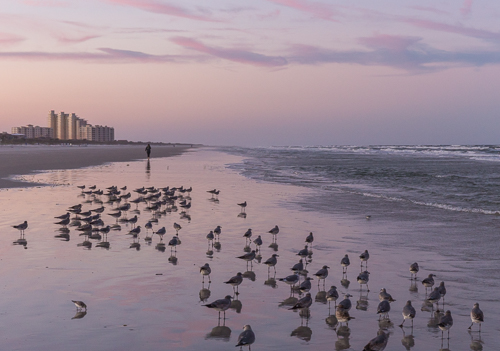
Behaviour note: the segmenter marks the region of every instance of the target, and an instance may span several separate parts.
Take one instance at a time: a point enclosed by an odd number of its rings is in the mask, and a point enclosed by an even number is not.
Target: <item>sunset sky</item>
[[[48,111],[75,113],[90,123],[114,126],[117,139],[251,146],[287,145],[448,144],[500,144],[500,1],[401,0],[358,1],[306,0],[3,0],[0,5],[0,131],[10,132],[11,127],[29,124],[46,126]]]

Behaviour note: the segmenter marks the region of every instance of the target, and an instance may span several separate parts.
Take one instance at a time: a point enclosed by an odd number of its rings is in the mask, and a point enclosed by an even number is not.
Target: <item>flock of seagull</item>
[[[107,240],[107,234],[113,230],[121,230],[123,224],[130,225],[129,235],[134,239],[129,248],[140,249],[140,233],[145,233],[144,240],[148,243],[152,242],[153,234],[157,234],[160,239],[156,246],[158,251],[165,251],[167,244],[171,250],[170,262],[176,263],[176,251],[181,242],[179,232],[183,226],[174,222],[173,227],[176,233],[168,243],[163,242],[163,237],[166,233],[165,226],[153,231],[153,224],[158,224],[158,219],[168,213],[179,212],[181,219],[190,220],[191,194],[192,188],[176,187],[143,187],[132,190],[139,195],[134,199],[129,201],[132,195],[125,187],[110,186],[103,191],[94,186],[87,187],[83,185],[79,187],[86,204],[96,203],[102,205],[84,212],[82,203],[68,207],[66,213],[55,217],[59,226],[59,238],[69,240],[70,227],[75,227],[86,239],[77,245],[91,249],[94,240],[98,241],[96,246],[109,249],[110,244]],[[337,302],[340,296],[336,286],[331,286],[327,292],[325,286],[330,267],[325,265],[314,274],[314,278],[308,276],[308,266],[312,261],[314,236],[311,232],[305,239],[305,245],[302,250],[298,250],[299,262],[290,268],[293,273],[278,280],[290,285],[290,298],[282,303],[291,310],[298,310],[301,318],[309,319],[310,315],[309,307],[313,304],[313,298],[310,292],[312,287],[311,280],[317,279],[319,292],[315,301],[327,302],[329,310],[328,322],[336,328],[348,327],[350,320],[354,319],[349,312],[352,306],[349,293],[345,293],[343,299]],[[437,326],[442,332],[441,336],[443,341],[445,330],[449,334],[453,321],[451,311],[447,310],[443,315],[446,291],[444,281],[435,287],[434,274],[430,274],[421,281],[426,290],[426,296],[422,310],[429,308],[433,312],[435,303],[438,322]],[[249,229],[242,235],[245,239],[245,253],[237,258],[245,261],[251,272],[254,261],[268,265],[268,281],[275,281],[279,254],[274,253],[263,263],[260,253],[263,242],[260,234],[252,241],[252,229]],[[391,304],[395,299],[383,287],[378,294],[380,302],[377,308],[380,329],[375,337],[366,344],[363,351],[381,351],[385,349],[389,338],[388,329],[381,326],[390,325],[389,315]],[[225,324],[225,314],[239,294],[238,287],[243,281],[244,274],[240,272],[223,282],[233,287],[233,294],[204,305],[219,312],[219,325],[222,313]],[[370,291],[368,285],[370,274],[368,270],[369,252],[366,250],[359,255],[361,269],[356,279],[360,286],[360,292],[366,285],[366,292]],[[255,334],[250,325],[245,325],[238,339],[236,347],[251,346],[256,340]],[[207,256],[214,249],[220,249],[221,226],[217,226],[206,235],[208,246]],[[479,334],[485,316],[476,302],[470,313],[471,323],[469,330],[477,323]],[[409,299],[402,310],[403,322],[398,326],[403,328],[406,320],[411,321],[411,330],[417,312]],[[14,244],[23,245],[26,249],[28,243],[24,235],[29,223],[25,221],[21,224],[12,226],[20,232],[20,237]],[[139,204],[146,205],[142,210],[151,213],[151,218],[142,226],[138,225]],[[207,277],[210,285],[212,270],[208,262],[199,268],[203,285]],[[267,232],[272,235],[272,243],[270,247],[277,251],[277,236],[281,230],[277,225]],[[347,279],[347,270],[351,263],[347,253],[340,261],[343,274],[343,281]],[[76,307],[80,319],[86,314],[87,306],[83,301],[72,300]],[[416,283],[419,266],[415,261],[409,268],[411,281]],[[102,216],[106,208],[104,204],[108,205],[108,215],[114,219],[114,223],[106,225]],[[238,217],[246,217],[247,201],[236,204],[242,209]],[[219,189],[208,190],[212,201],[218,201]],[[330,302],[335,304],[335,315],[330,314]],[[107,196],[107,201],[101,201],[101,196]],[[270,270],[274,269],[274,277],[270,277]],[[294,293],[298,293],[300,298],[295,298]],[[438,304],[442,301],[442,311]],[[129,218],[128,213],[136,214]],[[434,289],[427,294],[429,288]],[[323,290],[319,287],[322,282]]]

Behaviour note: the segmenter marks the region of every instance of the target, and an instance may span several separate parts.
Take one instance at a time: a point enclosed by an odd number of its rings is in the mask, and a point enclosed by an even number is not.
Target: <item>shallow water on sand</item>
[[[170,158],[112,164],[84,169],[50,172],[25,178],[55,185],[26,189],[0,190],[1,212],[0,220],[4,242],[0,249],[2,298],[0,302],[0,322],[3,332],[0,348],[6,350],[80,350],[84,347],[97,350],[210,350],[233,349],[243,325],[250,324],[257,335],[252,350],[311,349],[360,350],[378,331],[378,291],[384,286],[397,301],[391,304],[388,350],[440,350],[497,349],[500,321],[496,314],[500,307],[497,285],[475,280],[471,286],[470,278],[479,267],[476,261],[470,266],[465,263],[465,257],[444,255],[427,248],[407,248],[398,235],[399,223],[355,216],[305,210],[296,204],[299,199],[321,197],[312,190],[249,180],[226,168],[226,164],[240,162],[239,157],[205,149]],[[72,226],[69,241],[60,240],[53,216],[63,215],[68,207],[85,201],[76,185],[96,185],[102,189],[111,185],[128,186],[128,191],[143,186],[192,186],[190,220],[180,219],[179,213],[171,213],[161,217],[154,228],[167,227],[166,242],[175,234],[173,222],[181,224],[180,237],[182,244],[177,248],[175,265],[169,247],[164,253],[154,249],[160,238],[154,236],[151,245],[144,242],[144,228],[140,239],[140,251],[129,247],[133,240],[128,234],[129,227],[108,233],[109,249],[96,247],[97,239],[89,250],[77,245],[85,240]],[[297,252],[304,247],[304,239],[310,231],[315,235],[312,260],[307,269],[312,275],[324,265],[331,267],[325,286],[336,285],[341,293],[350,292],[353,303],[349,328],[333,328],[327,303],[315,301],[311,307],[309,320],[280,305],[291,296],[289,286],[275,279],[291,274],[290,267],[298,261]],[[450,340],[442,340],[431,311],[421,311],[425,290],[420,281],[429,273],[436,274],[437,283],[444,279],[448,290],[445,309],[451,309],[455,322],[450,333]],[[248,228],[253,229],[253,238],[260,234],[265,242],[260,253],[263,262],[274,253],[279,254],[276,275],[264,265],[254,262],[252,270],[247,270],[245,261],[234,258],[245,253],[243,235]],[[218,323],[218,313],[201,305],[233,294],[232,287],[222,283],[241,271],[246,277],[239,288],[238,302],[227,313],[225,322]],[[477,301],[485,313],[486,323],[482,326],[481,343],[471,341],[479,338],[478,332],[468,333],[470,307]],[[358,256],[365,249],[369,250],[370,292],[361,291],[356,279],[360,269]],[[407,299],[412,300],[417,312],[413,329],[397,327],[402,321],[401,311]],[[222,226],[221,248],[208,257],[206,234],[218,225]],[[29,221],[26,233],[27,247],[11,244],[20,236],[11,225]],[[347,274],[348,288],[341,286],[342,272],[340,260],[347,252],[352,260]],[[408,266],[417,260],[421,267],[417,284],[410,283]],[[212,269],[211,284],[203,284],[199,269],[207,261]],[[89,306],[86,316],[77,315],[71,300],[82,300]],[[271,247],[271,234],[266,233],[276,225],[280,225],[277,252]],[[138,225],[143,226],[151,216],[141,203]],[[248,201],[247,217],[242,219],[237,203]],[[206,190],[220,189],[219,201],[214,203]],[[498,260],[493,257],[486,265],[495,276]],[[320,297],[318,283],[314,276],[311,293],[313,297]],[[108,215],[110,206],[105,204],[104,221],[111,225],[116,221]],[[84,211],[101,205],[84,203]]]

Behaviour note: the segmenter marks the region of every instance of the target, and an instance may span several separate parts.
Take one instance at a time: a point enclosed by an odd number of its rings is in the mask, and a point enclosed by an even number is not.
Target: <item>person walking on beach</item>
[[[150,144],[148,142],[148,144],[145,149],[145,150],[147,154],[148,159],[150,158],[151,148]]]

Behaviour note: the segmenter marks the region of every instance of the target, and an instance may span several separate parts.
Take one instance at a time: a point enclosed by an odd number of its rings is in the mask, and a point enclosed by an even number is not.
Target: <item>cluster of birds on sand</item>
[[[133,241],[129,248],[140,249],[140,234],[145,232],[144,239],[147,244],[151,244],[154,235],[158,236],[159,240],[155,248],[160,251],[165,251],[166,245],[163,241],[163,237],[166,233],[166,228],[162,227],[154,231],[152,225],[157,225],[161,216],[178,211],[181,219],[190,221],[191,194],[192,188],[176,187],[142,187],[132,191],[138,194],[135,199],[129,200],[132,196],[126,187],[111,186],[106,188],[106,193],[95,186],[79,186],[84,202],[69,207],[66,213],[55,217],[59,226],[57,238],[69,241],[70,227],[74,227],[85,240],[77,245],[90,249],[94,243],[90,240],[97,240],[96,247],[109,249],[110,244],[106,237],[110,231],[121,231],[124,224],[131,227],[127,234],[132,236]],[[326,291],[326,280],[329,275],[330,266],[324,265],[310,277],[308,267],[312,262],[314,236],[312,232],[306,236],[304,249],[298,250],[299,262],[289,268],[294,273],[277,280],[290,286],[290,296],[280,305],[294,311],[299,311],[302,326],[292,333],[308,341],[312,333],[307,325],[310,315],[309,307],[313,304],[311,280],[318,279],[318,292],[313,301],[328,304],[328,312],[327,323],[337,331],[337,336],[349,338],[349,321],[356,318],[350,315],[352,295],[346,292],[343,299],[337,303],[340,295],[337,287],[333,285]],[[233,306],[239,295],[238,287],[245,277],[255,281],[255,275],[252,271],[254,261],[268,265],[268,278],[264,284],[276,287],[276,269],[279,255],[275,253],[262,263],[261,247],[264,242],[260,234],[252,241],[253,230],[249,228],[243,235],[245,241],[244,254],[236,258],[245,261],[247,270],[244,274],[240,272],[222,283],[232,286],[233,294],[204,305],[217,311],[220,327],[222,311],[225,326],[226,311]],[[435,275],[431,273],[420,282],[427,290],[421,311],[429,311],[435,315],[436,325],[442,332],[441,336],[443,341],[445,330],[449,334],[453,321],[451,310],[444,311],[446,290],[444,282],[435,287]],[[366,344],[364,351],[382,351],[386,347],[389,337],[391,303],[396,300],[383,287],[378,294],[380,302],[377,308],[380,329],[375,337]],[[359,255],[361,269],[356,279],[360,286],[360,292],[369,292],[370,273],[368,268],[370,253],[366,250]],[[204,301],[209,299],[212,269],[207,263],[200,267],[203,287],[199,297]],[[223,228],[219,225],[205,236],[208,242],[207,257],[213,256],[213,250],[220,250],[220,236]],[[238,339],[236,346],[251,346],[256,340],[255,334],[250,325],[245,325]],[[178,233],[183,227],[174,221],[173,227],[175,234],[168,243],[171,249],[169,261],[175,264],[177,246],[181,244]],[[410,320],[413,333],[413,321],[417,313],[409,299],[402,310],[403,322],[398,326],[403,329],[406,320]],[[471,322],[470,331],[474,324],[479,324],[479,334],[485,316],[476,302],[470,313]],[[347,278],[347,271],[350,264],[350,257],[346,254],[339,262],[342,269],[341,285],[347,290],[350,283]],[[13,243],[26,247],[25,232],[29,224],[25,220],[22,224],[12,226],[20,232],[20,238]],[[272,242],[269,247],[278,252],[277,237],[280,230],[277,224],[267,232],[272,235]],[[77,318],[81,318],[86,314],[87,308],[85,302],[72,300],[77,309]],[[411,284],[417,281],[419,266],[416,262],[409,267]],[[137,224],[141,210],[151,215],[143,227]],[[238,217],[246,217],[247,201],[237,204],[241,209]],[[219,190],[214,189],[207,191],[211,196],[210,200],[218,202]],[[357,309],[366,310],[367,298],[358,300]],[[106,225],[102,216],[105,210],[114,223]],[[99,206],[85,211],[82,205]],[[334,302],[335,314],[331,314],[330,303]],[[206,276],[208,280],[208,289],[204,287]],[[410,346],[413,335],[407,339]],[[139,210],[139,204],[144,204],[143,208]],[[302,325],[302,320],[306,320],[306,326]],[[433,289],[428,295],[429,288]]]

